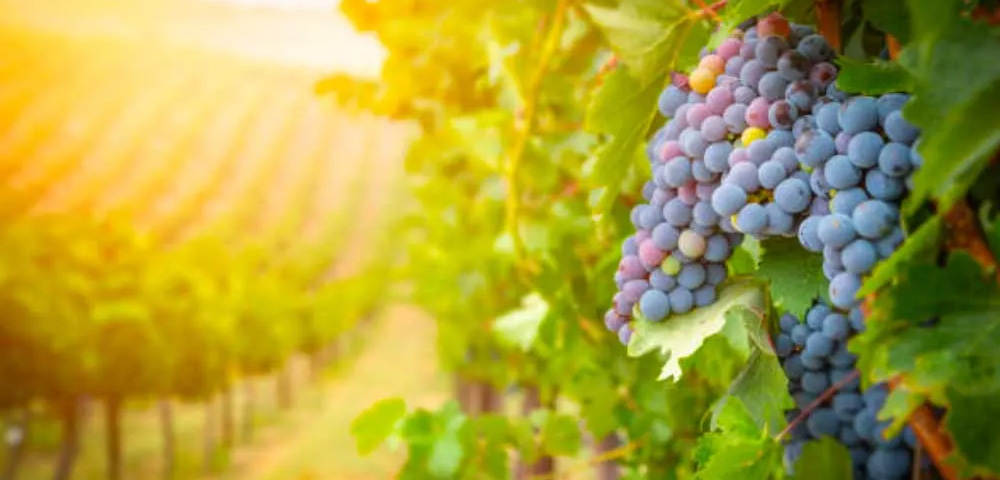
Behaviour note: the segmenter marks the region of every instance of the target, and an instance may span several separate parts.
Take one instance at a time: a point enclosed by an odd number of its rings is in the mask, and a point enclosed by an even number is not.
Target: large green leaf
[[[547,316],[550,308],[547,302],[539,294],[531,294],[523,298],[521,308],[509,312],[499,317],[494,321],[493,328],[500,339],[505,342],[516,346],[525,351],[529,350],[537,337],[540,325]]]
[[[665,357],[666,361],[658,378],[678,380],[681,376],[680,360],[693,355],[707,338],[723,330],[726,323],[726,313],[735,309],[744,309],[759,318],[763,318],[766,307],[764,286],[755,279],[743,277],[732,279],[720,285],[718,299],[712,304],[682,315],[674,315],[661,322],[653,323],[639,317],[636,322],[636,328],[628,349],[629,356],[638,357],[656,350]]]
[[[840,69],[837,79],[837,85],[842,91],[870,95],[879,95],[894,92],[907,92],[913,89],[913,80],[909,72],[897,63],[878,60],[870,62],[864,62],[846,57],[842,57],[838,59]]]
[[[832,437],[825,436],[818,440],[808,442],[804,445],[802,453],[795,463],[793,478],[797,480],[836,480],[849,479],[853,477],[853,464],[847,448]]]
[[[350,426],[350,432],[355,438],[357,451],[364,456],[372,451],[394,432],[396,424],[402,419],[406,412],[405,401],[400,398],[387,398],[375,403],[353,420]]]
[[[740,401],[760,429],[775,434],[783,428],[785,423],[784,413],[788,409],[794,407],[794,403],[788,393],[788,380],[777,358],[757,348],[751,355],[743,370],[732,384],[726,394],[713,406],[712,425],[713,429],[718,427],[719,417],[727,402],[734,398]]]
[[[822,272],[822,256],[805,250],[795,238],[774,238],[761,243],[762,253],[756,276],[766,279],[770,285],[770,294],[776,304],[797,317],[801,318],[812,304],[813,300],[827,290],[828,282]]]
[[[781,445],[759,428],[748,410],[739,399],[734,398],[722,405],[717,415],[713,431],[700,437],[694,456],[699,465],[695,478],[706,480],[729,480],[735,478],[750,480],[772,478],[775,468],[780,465],[781,455]]]

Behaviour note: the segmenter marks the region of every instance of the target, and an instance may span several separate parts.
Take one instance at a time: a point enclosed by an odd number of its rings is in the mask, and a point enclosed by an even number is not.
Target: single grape
[[[701,133],[704,140],[708,142],[715,142],[724,139],[728,132],[728,128],[722,117],[717,115],[712,115],[704,120],[701,126]]]
[[[669,297],[670,305],[673,312],[679,314],[683,314],[689,312],[693,307],[694,298],[692,292],[685,288],[679,286],[670,292]]]
[[[760,60],[752,59],[744,62],[739,77],[742,84],[756,89],[762,77],[767,71],[766,67]]]
[[[789,379],[794,381],[800,379],[806,370],[802,363],[798,354],[793,354],[788,357],[788,359],[784,362],[783,369],[786,375]]]
[[[771,105],[768,112],[768,119],[771,126],[778,129],[790,130],[798,116],[798,111],[796,106],[785,100],[778,100]]]
[[[808,371],[822,372],[827,369],[827,363],[824,357],[812,354],[807,354],[803,351],[802,360],[803,364]]]
[[[726,62],[724,73],[728,76],[739,77],[739,74],[746,60],[744,58],[737,56],[729,58]]]
[[[732,145],[728,142],[715,142],[707,147],[704,156],[704,162],[706,167],[711,171],[717,173],[723,172],[728,166],[728,159],[733,149]]]
[[[809,432],[813,437],[818,438],[825,436],[835,436],[839,433],[840,427],[840,422],[838,417],[832,409],[823,407],[819,408],[812,412],[807,421],[807,425]]]
[[[656,322],[664,319],[670,313],[670,305],[668,296],[663,292],[657,289],[651,289],[643,293],[639,302],[640,311],[645,319]]]
[[[705,283],[706,275],[706,270],[701,264],[695,263],[691,263],[683,266],[677,278],[678,284],[682,287],[694,291]]]
[[[727,240],[721,235],[717,234],[709,237],[706,242],[706,246],[704,256],[705,260],[716,262],[722,262],[728,259],[731,254],[730,247]]]
[[[689,258],[695,259],[699,258],[704,254],[706,247],[706,241],[701,235],[691,230],[685,230],[680,235],[678,243],[679,251]]]
[[[768,114],[770,106],[770,102],[766,99],[762,97],[755,98],[747,107],[746,106],[744,120],[746,125],[759,128],[768,128],[770,124],[768,118]]]
[[[807,218],[799,225],[798,234],[798,238],[803,247],[812,252],[818,252],[822,250],[823,246],[822,242],[819,238],[818,233],[818,226],[822,217],[812,216]]]
[[[830,314],[825,317],[822,327],[822,334],[827,337],[834,340],[845,340],[849,332],[849,328],[847,318],[841,314]]]
[[[849,216],[852,215],[856,206],[865,201],[870,200],[864,189],[856,187],[838,191],[830,202],[830,208],[832,212],[838,213]]]
[[[870,168],[878,164],[879,156],[885,144],[881,137],[877,134],[873,132],[862,132],[852,137],[848,145],[848,156],[854,165],[860,168]]]
[[[820,222],[817,229],[818,238],[825,244],[838,248],[845,246],[856,238],[856,231],[850,216],[834,213],[824,217]]]
[[[637,302],[644,292],[649,289],[649,284],[646,280],[640,279],[636,279],[625,282],[621,291],[622,295],[622,298],[630,302]]]
[[[710,201],[703,200],[694,205],[692,215],[694,224],[697,225],[709,227],[717,225],[719,220],[719,216],[712,207]]]
[[[776,354],[780,357],[785,357],[791,353],[793,349],[794,345],[790,337],[786,334],[780,334],[775,337],[774,341],[774,345]]]
[[[795,220],[792,216],[784,211],[774,203],[768,203],[765,207],[765,211],[767,215],[766,233],[785,236],[792,234],[794,227]]]
[[[680,142],[683,152],[687,155],[693,158],[697,158],[702,157],[709,143],[702,137],[700,132],[692,127],[689,127],[681,133]]]
[[[747,204],[747,192],[737,185],[733,184],[724,184],[715,190],[712,196],[712,205],[716,212],[722,216],[727,217],[736,213]]]
[[[847,273],[840,273],[831,280],[829,287],[829,295],[832,303],[837,307],[843,309],[849,309],[855,306],[857,303],[856,295],[861,285],[861,281],[858,275]]]
[[[841,258],[846,271],[850,273],[861,275],[871,271],[878,259],[878,255],[875,247],[870,241],[863,239],[857,239],[846,246],[843,250]]]
[[[807,57],[797,50],[788,50],[781,54],[777,62],[776,66],[779,72],[789,81],[795,81],[803,79],[807,77],[812,66],[812,62]]]
[[[808,326],[804,324],[797,324],[791,331],[790,335],[794,343],[799,346],[804,346],[811,332]]]
[[[757,32],[761,37],[776,36],[786,38],[791,34],[791,27],[790,23],[784,16],[776,12],[768,15],[758,21],[756,28]]]
[[[720,86],[712,89],[706,97],[706,104],[712,113],[718,115],[722,115],[727,108],[733,104],[733,93],[731,89],[727,87]]]
[[[673,255],[668,257],[661,263],[660,270],[669,275],[676,276],[679,272],[682,266],[682,262],[678,258]]]
[[[630,302],[624,299],[621,292],[614,295],[613,300],[614,309],[617,314],[628,317],[631,315],[634,304],[634,302]]]
[[[813,65],[809,74],[809,80],[819,89],[827,89],[830,85],[834,85],[834,81],[837,75],[837,68],[832,64],[828,62],[820,62]]]
[[[776,149],[770,160],[778,162],[784,167],[786,175],[790,175],[798,170],[798,161],[794,149],[787,146]]]
[[[845,189],[857,186],[860,182],[862,178],[862,173],[850,160],[847,155],[835,155],[829,159],[823,167],[824,177],[828,185],[835,189]]]
[[[784,98],[784,93],[789,83],[787,79],[779,73],[775,71],[771,71],[764,74],[757,85],[758,90],[761,96],[771,102],[773,102]]]
[[[829,356],[833,351],[834,344],[831,338],[819,332],[814,332],[807,338],[804,353],[808,355],[813,355],[821,357]]]
[[[886,134],[892,142],[897,142],[908,145],[912,144],[916,139],[919,134],[919,130],[903,118],[901,112],[897,110],[890,113],[885,117],[884,124],[884,129]]]
[[[715,85],[715,79],[718,73],[712,70],[705,68],[696,68],[689,77],[689,83],[693,93],[704,95]]]
[[[717,74],[721,74],[724,70],[725,59],[718,55],[714,54],[708,54],[701,58],[698,68],[706,69]]]
[[[799,179],[795,178],[789,178],[780,182],[774,191],[774,201],[783,211],[793,214],[804,211],[809,205],[812,199],[809,186]]]
[[[817,126],[829,134],[834,135],[840,133],[841,129],[838,118],[840,106],[839,102],[830,102],[819,107],[815,114]]]
[[[661,174],[663,182],[667,185],[677,188],[683,185],[692,179],[691,162],[687,157],[679,156],[670,160],[665,164]]]
[[[637,255],[625,255],[620,262],[618,271],[621,273],[624,280],[629,280],[642,278],[646,276],[646,271]]]
[[[657,247],[662,250],[674,250],[677,246],[679,235],[679,231],[673,226],[667,223],[661,223],[652,230],[651,239]]]
[[[795,139],[794,135],[789,130],[771,130],[765,139],[765,143],[770,145],[772,154],[780,148],[789,148],[794,147]],[[768,159],[762,159],[765,161]],[[794,150],[792,152],[794,155]]]
[[[623,241],[621,251],[622,256],[635,255],[638,253],[638,249],[636,241],[634,235],[628,237]]]
[[[668,252],[658,249],[651,239],[647,239],[639,244],[639,258],[645,268],[650,270],[660,264],[666,256]]]
[[[754,142],[746,148],[747,157],[750,163],[756,166],[758,166],[770,159],[777,147],[770,142],[766,137],[764,140]]]
[[[766,189],[774,189],[780,182],[786,178],[787,174],[785,167],[777,161],[773,160],[768,160],[761,165],[758,169],[758,178],[760,185]]]
[[[819,166],[836,152],[836,146],[833,138],[827,133],[821,130],[810,130],[803,133],[796,142],[795,150],[799,160],[802,164],[814,168]]]
[[[667,202],[663,208],[663,215],[666,221],[671,225],[678,227],[682,227],[687,225],[690,223],[692,215],[692,207],[688,205],[679,198],[675,198]]]
[[[750,104],[753,99],[757,98],[757,95],[754,89],[745,85],[741,85],[734,89],[733,94],[734,98],[734,102],[746,106]]]
[[[767,217],[765,209],[761,205],[752,203],[744,206],[738,213],[736,223],[738,229],[744,233],[754,234],[759,233],[764,229],[767,224]]]
[[[858,205],[855,209],[851,218],[855,229],[860,236],[870,239],[877,239],[890,233],[898,220],[898,212],[888,204],[879,200],[868,200]]]
[[[710,305],[715,302],[716,296],[715,285],[704,285],[693,292],[694,304],[697,307],[704,307]]]
[[[851,368],[855,365],[857,357],[847,349],[846,343],[841,342],[834,353],[829,360],[831,365],[840,368]],[[837,316],[837,318],[846,318],[841,314],[832,314]],[[839,319],[834,322],[839,324]]]
[[[876,449],[867,460],[867,467],[869,474],[876,478],[901,478],[906,476],[910,469],[911,461],[911,455],[907,450],[899,448],[891,449]]]
[[[877,422],[875,412],[872,410],[864,409],[859,411],[854,418],[853,427],[858,436],[862,438],[870,441]]]
[[[806,37],[801,40],[796,49],[809,59],[815,62],[822,62],[835,58],[835,53],[825,38],[820,35],[814,34]]]
[[[676,278],[663,272],[662,269],[655,269],[650,274],[649,279],[649,283],[651,287],[664,292],[667,292],[673,289],[676,285]]]
[[[687,99],[687,93],[676,86],[670,85],[660,94],[658,101],[659,112],[665,117],[673,117],[678,107],[686,103]]]
[[[622,326],[618,333],[619,342],[626,346],[629,345],[632,335],[632,331],[629,325],[625,324],[627,325]]]
[[[757,44],[755,50],[755,58],[768,68],[776,68],[778,64],[778,60],[782,53],[788,49],[787,41],[783,38],[775,36],[767,36],[760,39]]]
[[[790,333],[795,326],[800,324],[799,320],[795,316],[791,314],[786,312],[779,319],[779,326],[783,332]]]
[[[785,92],[785,99],[797,108],[798,113],[801,115],[811,111],[817,99],[817,94],[815,86],[811,82],[804,80],[799,80],[787,85]]]
[[[725,266],[719,263],[708,264],[706,268],[706,275],[707,283],[714,286],[723,282],[727,276],[728,273]]]
[[[734,57],[737,57],[742,43],[738,38],[730,37],[722,41],[716,49],[716,54],[727,60]]]
[[[878,126],[878,112],[875,99],[867,96],[855,96],[844,102],[839,111],[838,118],[840,124],[843,131],[849,134],[856,134],[865,131],[872,130]]]
[[[881,151],[878,157],[878,162],[879,170],[888,176],[893,177],[902,177],[908,174],[911,168],[910,152],[910,148],[902,143],[889,142]]]
[[[865,188],[873,198],[884,200],[898,200],[903,194],[905,190],[905,186],[901,179],[890,177],[878,169],[872,169],[866,173],[864,183]]]

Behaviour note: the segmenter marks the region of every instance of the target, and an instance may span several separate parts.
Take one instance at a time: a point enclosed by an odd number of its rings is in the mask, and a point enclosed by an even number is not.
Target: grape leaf
[[[406,412],[405,401],[400,398],[388,398],[376,402],[352,421],[350,428],[351,433],[355,438],[357,450],[360,454],[365,455],[371,452],[383,442],[388,436],[392,434],[398,421],[403,418]]]
[[[792,478],[806,480],[837,480],[853,478],[853,464],[847,448],[832,437],[824,436],[820,440],[807,442],[804,446],[801,454],[794,465],[794,474]]]
[[[663,72],[692,61],[697,58],[698,51],[708,38],[709,27],[706,21],[687,9],[679,2],[666,2],[651,0],[624,0],[615,9],[588,3],[585,8],[606,37],[617,55],[643,84],[661,76]]]
[[[905,44],[909,41],[910,33],[910,13],[906,6],[906,0],[865,0],[862,4],[862,10],[865,18],[878,29],[888,34],[895,36],[900,42]]]
[[[995,424],[985,419],[996,419],[1000,413],[1000,391],[986,392],[964,392],[959,384],[948,389],[947,396],[951,407],[945,417],[946,428],[951,432],[957,449],[972,466],[992,472],[1000,472],[1000,438],[996,434]]]
[[[897,250],[887,259],[878,263],[872,274],[866,279],[858,293],[858,296],[865,296],[876,291],[891,280],[904,265],[932,252],[936,252],[942,239],[942,222],[940,217],[933,217],[920,226],[915,233],[909,236]]]
[[[751,278],[732,278],[720,285],[718,299],[712,304],[682,315],[674,315],[661,322],[653,323],[638,316],[634,334],[628,348],[629,357],[638,357],[655,350],[667,357],[659,378],[663,380],[672,378],[676,381],[682,376],[680,360],[689,357],[699,349],[705,339],[721,331],[726,324],[726,313],[733,309],[745,309],[758,316],[767,309],[763,285]]]
[[[759,349],[754,349],[745,367],[733,382],[725,395],[713,406],[711,424],[713,429],[717,428],[720,415],[726,403],[733,398],[738,399],[745,407],[759,428],[773,434],[778,433],[785,425],[784,411],[795,406],[787,392],[788,380],[777,358]]]
[[[797,317],[801,318],[812,304],[813,299],[824,292],[827,288],[828,283],[822,272],[822,259],[821,255],[805,251],[795,238],[774,238],[761,243],[762,254],[757,271],[758,276],[768,281],[770,285],[770,294],[776,305]]]
[[[846,57],[840,57],[837,62],[840,68],[837,78],[837,87],[846,92],[857,93],[869,95],[879,95],[894,92],[905,92],[913,90],[912,79],[909,72],[897,63],[878,60],[871,62],[866,62]]]
[[[548,417],[541,432],[542,444],[545,451],[556,455],[568,455],[576,453],[580,447],[580,432],[578,421],[572,416],[561,414],[557,414]]]
[[[774,441],[757,426],[751,414],[738,398],[733,398],[723,404],[715,419],[715,430],[704,435],[699,439],[694,456],[700,466],[694,478],[707,480],[752,479],[769,479],[776,466],[780,464],[781,454],[781,445]]]
[[[598,150],[596,160],[587,176],[594,184],[604,187],[594,205],[595,212],[600,213],[607,210],[618,193],[623,179],[636,158],[642,154],[641,144],[654,118],[656,101],[665,80],[665,75],[643,86],[622,68],[617,68],[604,78],[604,82],[592,97],[588,106],[585,127],[589,132],[610,134],[611,139]]]
[[[789,2],[789,0],[742,0],[738,1],[729,1],[722,13],[722,20],[724,24],[734,26],[750,18],[764,13],[775,7],[780,8]]]
[[[524,297],[520,308],[507,313],[494,320],[493,329],[502,341],[519,347],[524,351],[529,351],[538,334],[539,328],[543,321],[548,315],[550,309],[549,305],[541,296],[536,293]]]
[[[464,456],[464,449],[457,432],[449,431],[437,438],[431,448],[430,455],[428,459],[428,472],[438,478],[452,478],[461,465],[462,460]]]

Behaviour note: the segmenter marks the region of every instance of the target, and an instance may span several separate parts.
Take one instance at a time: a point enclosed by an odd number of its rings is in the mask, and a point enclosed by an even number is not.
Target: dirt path
[[[410,409],[416,406],[434,407],[444,401],[449,392],[447,383],[436,363],[434,323],[413,307],[392,307],[366,332],[367,344],[338,377],[318,387],[311,397],[300,401],[316,403],[295,408],[276,430],[250,446],[239,449],[233,459],[233,466],[223,478],[247,480],[311,480],[315,479],[362,480],[391,478],[404,456],[403,452],[383,448],[368,457],[358,456],[348,429],[353,418],[375,401],[385,397],[400,396],[405,398]]]

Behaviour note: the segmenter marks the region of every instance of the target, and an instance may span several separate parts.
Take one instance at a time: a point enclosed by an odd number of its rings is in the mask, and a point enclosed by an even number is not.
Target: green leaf
[[[726,313],[733,309],[745,309],[757,316],[762,316],[766,308],[764,289],[760,282],[744,277],[731,279],[720,285],[718,300],[712,304],[682,315],[674,315],[661,322],[654,323],[638,317],[636,323],[635,332],[628,348],[628,356],[635,357],[644,355],[652,351],[658,351],[667,358],[659,378],[679,380],[681,376],[680,360],[690,356],[696,352],[707,338],[721,331],[726,324]]]
[[[819,440],[807,442],[804,446],[802,453],[795,463],[793,479],[810,480],[839,480],[853,478],[853,464],[847,448],[832,437],[824,436]]]
[[[507,313],[499,317],[494,321],[493,328],[502,341],[519,347],[524,351],[528,351],[536,339],[541,323],[548,315],[550,308],[547,302],[536,293],[523,297],[521,308]]]
[[[763,251],[756,275],[765,279],[770,283],[770,293],[776,305],[797,317],[801,318],[812,304],[812,300],[827,290],[828,282],[822,272],[822,256],[805,250],[795,238],[777,238],[763,242],[761,246]]]
[[[666,2],[647,0],[623,0],[615,9],[589,3],[584,7],[604,34],[618,56],[644,84],[658,77],[676,66],[696,57],[698,51],[708,38],[709,30],[707,22],[686,8],[679,2]]]
[[[622,68],[618,68],[605,77],[604,82],[592,97],[587,109],[586,128],[591,132],[608,134],[612,138],[598,150],[596,161],[587,176],[593,183],[603,188],[594,207],[596,214],[606,211],[617,196],[622,182],[636,158],[643,156],[641,146],[645,139],[646,133],[655,116],[657,99],[667,76],[662,75],[654,81],[642,85]]]
[[[579,452],[581,437],[577,419],[568,415],[560,414],[549,416],[542,430],[542,446],[546,452],[556,455],[571,455]]]
[[[879,95],[894,92],[907,92],[913,89],[913,81],[909,72],[897,63],[880,60],[876,60],[869,63],[846,57],[840,57],[837,62],[841,68],[837,78],[837,85],[842,91],[870,95]]]
[[[781,455],[781,445],[774,441],[759,428],[749,412],[739,399],[733,398],[723,404],[716,418],[714,431],[699,438],[695,454],[699,467],[695,478],[708,480],[749,479],[768,480],[775,469],[780,463]]]
[[[730,1],[722,11],[722,17],[723,23],[730,26],[738,24],[752,17],[760,15],[768,11],[774,7],[779,7],[783,6],[789,2],[789,0],[738,0],[736,1]]]
[[[1000,143],[1000,110],[996,106],[1000,100],[1000,76],[996,80],[964,104],[953,109],[936,125],[926,130],[918,149],[926,163],[915,173],[910,205],[914,209],[927,194],[937,199],[939,211],[947,211],[956,200],[963,197],[994,155]]]
[[[981,473],[994,473],[1000,471],[1000,439],[996,434],[996,427],[993,419],[1000,418],[1000,391],[986,392],[964,392],[958,384],[948,389],[947,396],[951,407],[945,417],[946,428],[952,435],[957,451],[974,467],[978,467]]]
[[[859,297],[865,296],[878,290],[896,276],[904,265],[926,255],[937,251],[942,239],[943,231],[941,217],[933,217],[920,226],[917,231],[904,240],[903,244],[887,259],[878,263],[872,274],[866,279],[858,293]]]
[[[794,403],[788,393],[788,380],[777,358],[758,349],[753,352],[743,370],[732,384],[726,394],[713,407],[711,423],[713,429],[718,427],[719,417],[725,406],[732,398],[738,399],[745,408],[759,429],[767,431],[772,434],[778,433],[786,424],[784,414],[787,409],[794,407]]]
[[[464,451],[463,446],[456,432],[450,432],[436,439],[432,447],[430,455],[428,459],[427,471],[437,478],[453,478],[458,471],[464,456]]]
[[[910,36],[910,12],[906,5],[906,0],[864,0],[862,4],[863,16],[878,29],[897,38],[903,44],[908,43]]]
[[[353,420],[350,427],[350,432],[355,438],[357,451],[364,456],[371,452],[393,433],[395,426],[403,417],[406,413],[405,401],[400,398],[389,398],[378,401],[364,411]]]

